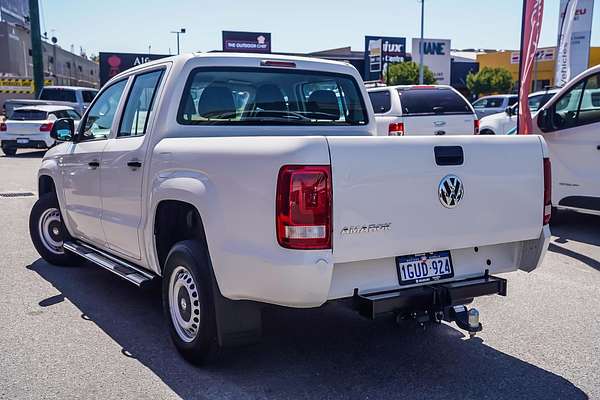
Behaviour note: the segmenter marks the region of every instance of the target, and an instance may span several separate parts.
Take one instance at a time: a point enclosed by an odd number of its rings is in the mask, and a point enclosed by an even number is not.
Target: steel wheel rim
[[[168,296],[170,313],[173,324],[178,335],[183,341],[188,343],[193,341],[198,335],[200,324],[200,308],[198,288],[193,276],[187,268],[183,266],[177,266],[171,275],[169,285],[169,292]]]
[[[63,231],[60,212],[57,208],[47,208],[42,214],[39,219],[38,224],[39,235],[42,243],[46,249],[55,254],[59,255],[64,254],[62,233]]]

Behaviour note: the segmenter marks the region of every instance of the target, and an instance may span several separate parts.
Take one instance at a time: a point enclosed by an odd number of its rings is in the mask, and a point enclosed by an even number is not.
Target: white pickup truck
[[[83,117],[76,132],[71,119],[56,120],[51,134],[63,143],[47,151],[39,170],[39,197],[30,214],[30,233],[38,253],[51,264],[72,265],[84,258],[139,286],[161,281],[167,322],[175,345],[187,360],[202,364],[218,347],[257,340],[261,331],[261,307],[266,304],[305,308],[320,306],[329,301],[342,301],[370,318],[391,314],[411,316],[419,320],[453,321],[472,334],[481,329],[477,311],[464,306],[480,295],[506,294],[506,280],[492,274],[519,270],[531,271],[540,265],[549,240],[550,195],[549,168],[544,141],[539,137],[375,137],[375,118],[359,74],[350,64],[313,59],[271,55],[191,54],[151,62],[124,72],[106,84]]]

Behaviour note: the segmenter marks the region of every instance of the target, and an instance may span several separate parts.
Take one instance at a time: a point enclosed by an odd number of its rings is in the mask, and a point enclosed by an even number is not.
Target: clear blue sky
[[[356,51],[364,48],[364,35],[405,36],[410,50],[411,37],[419,37],[420,3],[416,0],[302,0],[298,1],[272,0],[219,0],[215,1],[193,0],[40,0],[42,8],[42,27],[51,35],[53,30],[63,48],[69,49],[72,43],[78,52],[80,45],[90,54],[100,51],[147,52],[150,44],[154,53],[176,52],[176,36],[168,32],[185,26],[187,32],[182,38],[182,52],[221,49],[221,30],[243,30],[272,32],[273,52],[307,52],[351,45]],[[425,38],[451,38],[453,48],[516,49],[519,45],[522,2],[518,0],[426,0]],[[545,0],[541,46],[555,45],[556,37],[559,0]],[[600,0],[595,0],[594,23],[592,34],[592,45],[600,46]]]

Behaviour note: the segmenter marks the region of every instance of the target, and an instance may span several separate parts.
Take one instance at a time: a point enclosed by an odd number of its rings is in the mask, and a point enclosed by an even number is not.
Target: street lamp
[[[185,28],[182,28],[178,31],[173,31],[169,32],[172,33],[176,34],[177,38],[177,53],[179,56],[180,52],[180,34],[182,34],[186,33],[186,29]]]

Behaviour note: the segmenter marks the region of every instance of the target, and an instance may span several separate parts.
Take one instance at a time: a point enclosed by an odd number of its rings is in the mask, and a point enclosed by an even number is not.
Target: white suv
[[[478,133],[479,122],[472,106],[458,91],[448,85],[402,85],[398,86],[380,87],[368,89],[368,93],[373,107],[376,119],[378,136],[427,135],[472,135]]]

